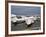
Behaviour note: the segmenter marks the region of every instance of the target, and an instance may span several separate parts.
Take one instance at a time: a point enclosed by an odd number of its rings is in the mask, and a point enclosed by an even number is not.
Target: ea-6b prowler
[[[32,25],[30,24],[34,23],[35,20],[38,20],[36,19],[41,17],[31,16],[17,16],[12,14],[11,19],[12,22],[16,24],[17,23],[21,23],[25,22],[27,26],[28,25]]]

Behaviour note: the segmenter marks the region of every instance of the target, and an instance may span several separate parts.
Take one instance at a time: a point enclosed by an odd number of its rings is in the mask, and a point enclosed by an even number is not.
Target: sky
[[[13,6],[12,4],[11,9],[11,14],[18,15],[23,15],[27,16],[36,15],[40,15],[41,8],[40,7],[28,6]]]

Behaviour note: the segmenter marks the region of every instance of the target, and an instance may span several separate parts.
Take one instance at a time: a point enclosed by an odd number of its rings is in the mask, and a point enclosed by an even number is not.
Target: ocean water
[[[11,23],[11,31],[17,31],[28,30],[40,30],[41,29],[40,20],[41,19],[37,19],[37,21],[36,21],[32,24],[30,24],[29,28],[28,26],[25,22],[21,23],[20,24],[21,21],[16,24],[15,22],[15,24]]]

